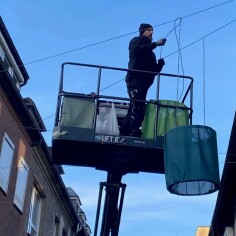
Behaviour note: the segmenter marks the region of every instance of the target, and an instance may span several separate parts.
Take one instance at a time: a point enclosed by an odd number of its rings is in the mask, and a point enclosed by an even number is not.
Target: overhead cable
[[[229,25],[235,22],[236,20],[236,19],[233,20],[217,29],[211,32],[197,40],[196,40],[193,42],[174,52],[170,54],[163,58],[166,58],[173,55],[174,54],[179,52],[179,51],[184,49],[200,41],[213,34],[224,28]],[[124,78],[121,79],[110,85],[109,85],[106,87],[100,90],[101,91],[102,91],[113,86],[114,85],[124,80]],[[49,118],[54,115],[54,114],[46,118],[45,119]],[[2,72],[1,70],[0,72]]]
[[[50,59],[67,54],[77,51],[94,46],[108,42],[114,40],[131,35],[138,32],[139,31],[135,31],[130,33],[129,33],[118,36],[108,39],[98,42],[94,43],[84,46],[74,49],[70,50],[60,53],[55,54],[50,56],[35,60],[18,66],[19,67],[20,67],[36,63],[46,60]],[[180,18],[183,18],[181,19],[190,17],[212,9],[229,3],[235,0],[230,0],[207,8],[190,14]],[[160,26],[174,22],[177,19],[173,20],[156,25],[152,26],[155,27]],[[174,29],[170,32],[171,33]],[[0,71],[0,72],[4,72],[2,71]]]
[[[220,27],[204,36],[185,46],[180,49],[182,50],[190,46],[191,46],[196,43],[202,40],[204,39],[202,38],[206,38],[220,30],[235,22],[236,21],[236,17],[235,19]],[[167,57],[171,56],[176,53],[180,51],[178,50],[164,57],[164,58],[168,58]]]
[[[233,23],[236,21],[236,19],[233,20],[217,29],[200,38],[189,44],[181,48],[178,47],[178,50],[173,52],[170,54],[162,58],[164,58],[164,59],[173,55],[180,52],[184,49],[191,46],[192,45],[204,39],[220,30]],[[100,90],[101,91],[102,91],[122,81],[123,79],[124,81],[124,78]],[[181,63],[182,70],[184,74],[183,66]],[[176,30],[176,27],[173,28]],[[182,58],[182,55],[181,56]]]

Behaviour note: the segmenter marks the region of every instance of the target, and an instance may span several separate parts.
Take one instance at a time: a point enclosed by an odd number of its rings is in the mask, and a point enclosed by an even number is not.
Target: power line
[[[176,19],[180,18],[181,20],[187,18],[198,14],[212,9],[228,3],[233,1],[235,0],[231,0],[224,2],[213,6],[202,10],[198,11],[182,17],[179,17]],[[174,22],[177,20],[170,20],[172,21],[168,21],[168,22],[153,26],[154,27],[160,26],[165,24]],[[168,37],[168,35],[172,33],[178,25],[170,31],[167,35],[166,37]],[[181,22],[180,20],[180,22],[179,25]]]
[[[185,46],[182,48],[180,49],[182,50],[190,46],[191,46],[196,43],[204,39],[205,38],[206,38],[220,30],[235,22],[236,21],[236,17],[235,19],[220,27],[204,36]],[[179,51],[179,50],[176,51],[170,54],[163,58],[166,58],[170,56],[171,56]]]
[[[207,8],[203,10],[201,10],[197,12],[187,15],[181,18],[187,18],[200,13],[207,11],[220,6],[228,3],[233,1],[235,0],[230,0],[225,2],[224,2],[217,5],[212,6],[212,7]]]
[[[219,164],[236,164],[236,161],[219,161]],[[220,155],[235,156],[236,156],[236,154],[230,154],[219,152],[217,153]],[[1,165],[0,169],[9,169],[12,167],[2,166]],[[63,168],[66,167],[70,167],[68,166],[63,166]],[[20,166],[19,168],[21,168]]]
[[[78,48],[74,49],[64,52],[53,55],[26,63],[18,66],[19,67],[20,67],[28,65],[46,60],[63,55],[76,51],[80,50],[97,45],[107,42],[124,37],[138,32],[139,31],[135,31],[130,33],[125,34],[115,37],[105,40],[95,43],[91,44]],[[206,35],[197,40],[174,52],[170,54],[165,57],[166,58],[188,47],[211,35],[225,27],[233,23],[236,19],[235,19],[230,22],[217,29]],[[195,12],[185,16],[181,17],[181,19],[187,18],[212,9],[228,3],[233,1],[235,0],[231,0],[224,2],[205,9]],[[176,22],[176,18],[175,20],[168,21],[157,25],[152,26],[154,27],[160,26],[174,22]],[[101,90],[102,91],[120,82],[125,79],[121,79],[113,84],[106,87]],[[178,25],[176,25],[167,35],[166,37],[175,30]],[[45,120],[55,115],[56,114],[54,114],[42,120]],[[0,73],[8,70],[6,69],[1,71],[0,72]],[[25,128],[31,129],[34,127],[26,127]]]
[[[46,60],[63,55],[76,51],[84,49],[90,47],[105,43],[111,41],[128,36],[138,32],[137,29],[136,31],[129,33],[118,36],[105,40],[95,43],[94,43],[84,46],[74,49],[60,53],[50,56],[40,59],[24,64],[24,65],[28,65],[39,62],[45,60]],[[196,12],[190,14],[180,18],[182,18],[182,19],[190,17],[212,9],[228,3],[233,1],[235,0],[230,0],[213,6]],[[166,22],[156,25],[152,26],[155,27],[156,27],[171,23],[177,20],[172,20],[167,22]],[[168,34],[169,35],[172,31]]]
[[[206,113],[206,60],[205,45],[205,38],[203,38],[203,121],[205,123],[203,123],[205,127]]]
[[[95,43],[90,44],[85,46],[83,46],[79,48],[74,49],[60,53],[50,56],[43,58],[23,64],[22,66],[28,65],[42,61],[50,59],[56,57],[70,53],[76,51],[84,49],[90,47],[101,44],[107,42],[117,39],[133,34],[137,32],[136,30],[135,32],[133,32],[125,34],[118,36],[105,40]]]
[[[180,49],[179,49],[176,51],[170,54],[163,58],[166,58],[173,55],[174,54],[178,52],[180,51],[178,50],[182,50],[202,40],[215,33],[229,25],[235,22],[236,20],[236,19],[233,20],[217,29],[200,38],[189,44]],[[106,87],[100,90],[101,91],[102,91],[113,86],[114,85],[124,80],[124,79],[125,78],[121,79],[110,85],[109,85]],[[53,114],[44,119],[42,120],[45,120],[55,115],[56,114]],[[1,70],[0,72],[2,72]],[[25,128],[27,128],[26,126]]]
[[[94,46],[104,43],[114,40],[124,37],[125,37],[138,32],[139,31],[136,31],[129,33],[118,36],[108,39],[98,42],[94,43],[84,46],[74,49],[59,53],[46,57],[29,62],[18,66],[19,67],[20,67],[36,63],[46,60],[61,56],[62,55],[69,54],[69,53],[77,51]],[[235,0],[230,0],[207,8],[190,14],[180,18],[182,18],[182,19],[190,17],[201,13],[218,7],[229,3]],[[156,27],[171,23],[175,21],[177,19],[169,21],[156,25],[152,26],[155,27]],[[167,36],[174,30],[173,28],[168,34]],[[5,71],[7,70],[2,70],[0,73]]]
[[[35,126],[41,124],[41,122],[39,121],[37,122],[36,122],[33,124],[29,126],[19,126],[22,128],[34,130],[34,129],[38,130],[38,127]],[[47,118],[42,119],[42,121],[44,121],[50,118],[55,116],[55,114],[52,114],[52,115],[45,117]],[[51,130],[46,130],[49,131]]]
[[[177,53],[181,52],[181,50],[182,50],[193,45],[194,44],[204,39],[220,30],[231,24],[236,21],[236,19],[233,20],[217,29],[198,39],[191,43],[187,45],[182,48],[178,48],[178,50],[164,57],[164,59]],[[111,87],[116,84],[122,81],[123,80],[125,79],[122,79],[106,87],[101,90],[102,91],[110,87]],[[176,27],[173,28],[176,29]]]

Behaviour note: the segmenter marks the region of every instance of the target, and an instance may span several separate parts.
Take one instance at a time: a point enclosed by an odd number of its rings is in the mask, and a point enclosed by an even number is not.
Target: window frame
[[[0,57],[2,60],[3,61],[4,61],[5,53],[5,52],[2,46],[0,44]]]
[[[27,235],[31,235],[32,229],[34,230],[34,236],[38,236],[39,234],[40,222],[42,207],[42,202],[43,200],[40,193],[36,187],[34,187],[32,191],[31,198],[30,208],[28,220]],[[35,212],[34,210],[36,209],[35,206],[35,202],[37,200],[39,201],[37,205],[38,207],[38,209],[36,223],[32,221],[34,220],[32,219]]]
[[[57,215],[55,215],[54,226],[53,232],[53,236],[58,236],[59,235],[60,225],[60,221]]]
[[[22,212],[23,210],[24,203],[26,190],[28,177],[29,172],[29,168],[27,164],[21,155],[18,162],[18,165],[17,177],[16,181],[14,198],[13,202],[16,207]],[[22,175],[23,174],[24,174],[20,168],[25,168],[22,170],[25,170],[26,176]],[[23,182],[23,185],[24,183],[23,189],[21,187]],[[22,178],[24,178],[23,180],[22,182]],[[23,190],[23,192],[21,191]]]
[[[1,148],[0,153],[0,188],[7,194],[9,183],[10,176],[12,165],[14,154],[15,146],[7,134],[8,133],[4,133],[2,140]],[[6,154],[5,152],[9,150],[5,149],[9,147],[12,151],[9,155],[8,151]],[[4,181],[4,172],[8,172],[6,173],[5,174],[6,178]],[[6,167],[4,162],[6,162],[7,161]],[[6,146],[4,145],[8,144],[8,146]]]

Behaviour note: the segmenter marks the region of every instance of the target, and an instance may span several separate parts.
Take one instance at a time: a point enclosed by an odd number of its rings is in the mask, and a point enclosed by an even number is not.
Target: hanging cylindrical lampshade
[[[208,194],[216,191],[220,188],[220,183],[218,159],[216,133],[212,128],[206,126],[196,125],[192,125],[190,126],[180,126],[171,130],[166,133],[165,138],[164,157],[165,155],[165,173],[167,189],[172,193],[179,195],[199,195]]]

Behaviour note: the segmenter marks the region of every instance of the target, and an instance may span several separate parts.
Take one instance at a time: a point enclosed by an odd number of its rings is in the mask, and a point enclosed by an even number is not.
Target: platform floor
[[[159,135],[156,140],[132,137],[100,134],[95,134],[93,130],[80,128],[63,126],[54,128],[52,144],[52,159],[53,163],[61,165],[69,165],[91,167],[109,172],[118,170],[124,173],[130,173],[147,172],[164,174],[164,151],[163,147],[164,137]]]

